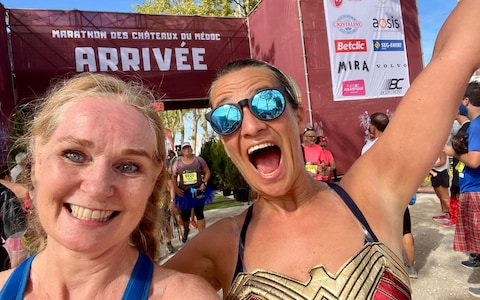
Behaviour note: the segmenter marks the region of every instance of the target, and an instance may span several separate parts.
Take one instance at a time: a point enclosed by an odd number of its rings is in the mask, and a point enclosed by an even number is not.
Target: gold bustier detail
[[[252,273],[239,273],[227,295],[227,300],[275,300],[338,299],[374,299],[381,294],[384,299],[411,299],[410,281],[402,262],[388,247],[381,243],[366,243],[363,248],[340,268],[336,276],[327,271],[323,265],[313,267],[310,271],[310,280],[306,282],[301,282],[277,273],[262,270],[258,270]]]

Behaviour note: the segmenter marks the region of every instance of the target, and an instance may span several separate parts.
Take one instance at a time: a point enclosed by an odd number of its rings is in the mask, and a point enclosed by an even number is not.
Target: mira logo
[[[342,70],[343,71],[364,71],[369,72],[369,68],[367,63],[365,60],[361,61],[355,60],[353,61],[340,61],[338,65],[338,74],[340,74]]]
[[[335,45],[335,52],[337,53],[352,52],[367,52],[367,43],[365,39],[353,39],[349,40],[336,40],[334,41]]]

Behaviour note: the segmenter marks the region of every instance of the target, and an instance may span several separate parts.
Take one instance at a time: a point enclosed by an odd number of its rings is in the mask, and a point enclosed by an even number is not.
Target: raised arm
[[[447,19],[439,32],[431,61],[415,80],[397,108],[381,139],[366,153],[359,159],[345,176],[343,184],[355,199],[360,199],[368,204],[377,201],[388,201],[388,205],[403,209],[434,163],[447,138],[453,121],[467,84],[474,71],[480,67],[480,39],[474,37],[480,32],[480,0],[462,0]],[[364,184],[357,184],[361,177]]]

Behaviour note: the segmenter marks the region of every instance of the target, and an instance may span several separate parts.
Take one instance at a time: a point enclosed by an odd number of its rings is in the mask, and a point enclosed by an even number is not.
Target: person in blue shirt
[[[472,81],[467,86],[462,103],[468,111],[468,116],[471,121],[466,133],[468,138],[465,142],[464,149],[456,145],[455,141],[452,137],[452,146],[445,147],[446,154],[456,158],[463,164],[456,167],[459,172],[459,184],[460,188],[459,207],[459,213],[456,227],[453,247],[455,251],[471,252],[470,259],[460,262],[465,268],[476,269],[480,268],[480,83],[476,81]],[[480,297],[480,289],[476,288],[470,288],[470,292],[476,297]]]

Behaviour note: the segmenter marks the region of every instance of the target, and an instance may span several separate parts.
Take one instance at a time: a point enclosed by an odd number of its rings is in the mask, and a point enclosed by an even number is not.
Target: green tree
[[[138,13],[153,14],[188,15],[213,16],[227,16],[246,17],[255,7],[261,0],[148,0],[140,4],[133,4],[134,11]],[[209,138],[207,135],[207,123],[204,116],[205,109],[184,110],[173,112],[168,111],[162,112],[166,128],[170,130],[175,141],[176,132],[181,134],[180,140],[184,141],[185,135],[184,120],[187,116],[191,116],[193,125],[192,132],[192,137],[190,139],[194,152],[196,143],[199,123],[205,134],[204,142]]]
[[[214,137],[210,137],[202,146],[200,155],[204,158],[211,171],[212,175],[210,179],[212,186],[231,189],[239,188],[247,186],[246,182],[241,173],[225,152],[224,146],[218,138]]]
[[[229,16],[246,17],[261,0],[148,0],[140,4],[134,4],[134,10],[139,13],[158,14],[189,15],[212,16]]]
[[[161,117],[162,117],[163,122],[166,129],[170,130],[171,133],[174,141],[175,141],[175,139],[176,133],[178,128],[180,128],[180,124],[183,124],[183,120],[182,111],[180,110],[166,110],[168,111],[163,111],[159,112]]]

